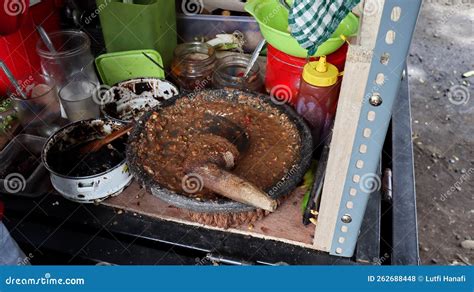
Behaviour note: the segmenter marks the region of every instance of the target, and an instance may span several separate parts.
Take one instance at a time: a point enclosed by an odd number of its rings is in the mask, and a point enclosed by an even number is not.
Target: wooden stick
[[[271,212],[275,211],[277,205],[277,201],[271,198],[264,192],[251,183],[225,170],[224,170],[213,164],[207,164],[192,169],[192,173],[196,174],[202,178],[203,185],[208,189],[232,200],[266,210]]]
[[[361,28],[360,39],[360,45],[351,45],[348,52],[338,105],[329,155],[319,213],[314,240],[314,245],[316,249],[324,251],[330,250],[338,218],[338,214],[344,189],[345,182],[349,179],[347,175],[348,170],[361,110],[371,65],[374,47],[376,42],[385,0],[367,0],[364,7],[373,9],[369,12],[364,11]]]
[[[96,152],[102,148],[102,147],[123,136],[127,133],[133,128],[134,124],[133,123],[131,124],[126,126],[120,129],[109,134],[102,139],[100,139],[92,141],[81,147],[79,151],[81,154],[85,154],[89,153]]]

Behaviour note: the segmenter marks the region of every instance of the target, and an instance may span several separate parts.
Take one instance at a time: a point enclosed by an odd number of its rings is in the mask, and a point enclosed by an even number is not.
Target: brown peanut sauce
[[[216,199],[216,195],[204,188],[200,191],[193,193],[189,193],[184,190],[182,181],[184,176],[189,173],[190,160],[194,164],[207,161],[220,164],[219,158],[223,152],[231,152],[235,159],[235,165],[230,171],[234,174],[247,180],[263,190],[267,190],[283,178],[299,159],[300,137],[296,128],[286,115],[281,113],[277,109],[258,99],[244,95],[240,95],[237,102],[222,99],[210,100],[201,95],[197,95],[194,99],[180,98],[174,105],[166,107],[152,114],[145,125],[145,130],[137,141],[132,143],[143,169],[151,175],[160,185],[174,191],[202,200]],[[206,114],[216,115],[224,117],[241,127],[249,136],[249,146],[241,154],[231,142],[222,137],[205,133],[200,130]]]

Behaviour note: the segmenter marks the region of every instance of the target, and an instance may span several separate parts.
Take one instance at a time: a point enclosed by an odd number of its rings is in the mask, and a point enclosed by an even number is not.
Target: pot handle
[[[96,186],[95,182],[85,183],[79,182],[77,185],[77,190],[79,191],[83,191],[87,192],[90,191],[94,191]]]

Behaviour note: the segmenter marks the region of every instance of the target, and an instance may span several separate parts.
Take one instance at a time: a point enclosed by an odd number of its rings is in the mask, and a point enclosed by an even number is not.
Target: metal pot
[[[66,160],[65,153],[61,154],[61,149],[65,150],[107,134],[114,130],[123,126],[120,122],[104,119],[91,119],[70,124],[53,134],[47,141],[42,151],[42,161],[50,173],[51,182],[56,191],[57,191],[66,198],[76,202],[87,203],[93,203],[121,193],[125,187],[131,183],[132,177],[126,162],[125,149],[125,144],[123,150],[123,158],[115,164],[98,173],[94,173],[86,175],[71,175],[71,173],[66,173],[56,165],[55,158],[57,154],[59,160]]]

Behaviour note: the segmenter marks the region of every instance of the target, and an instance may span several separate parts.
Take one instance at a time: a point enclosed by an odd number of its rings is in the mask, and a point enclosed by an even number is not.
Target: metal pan
[[[48,174],[41,160],[41,151],[46,141],[46,138],[24,134],[20,134],[13,139],[0,153],[0,173],[4,172],[4,176],[0,174],[0,193],[33,198],[38,197],[46,193],[51,189],[51,185],[46,178]],[[5,173],[5,170],[14,165],[16,165],[20,168],[31,166],[31,174],[26,176],[22,173],[16,172]],[[31,159],[21,160],[25,159],[29,155]],[[35,161],[37,164],[35,167]]]
[[[145,124],[153,112],[149,112],[141,118],[132,132],[129,138],[127,150],[127,157],[130,170],[134,177],[140,182],[155,196],[172,205],[182,208],[197,212],[219,213],[226,212],[242,212],[254,210],[254,208],[250,206],[223,198],[216,201],[199,201],[182,194],[172,191],[162,186],[154,180],[155,179],[143,169],[134,149],[131,144],[140,138],[140,134],[144,131]],[[208,90],[199,92],[199,94],[204,94],[209,101],[223,99],[237,103],[240,95],[244,94],[259,99],[270,106],[278,109],[278,111],[288,116],[289,120],[294,123],[300,136],[301,145],[299,159],[295,163],[290,171],[270,188],[265,191],[273,198],[277,198],[287,194],[294,190],[301,181],[305,173],[311,164],[312,150],[313,145],[310,130],[301,117],[288,105],[279,105],[272,103],[270,96],[258,94],[251,92],[245,92],[237,90],[221,89],[217,90]],[[183,98],[193,99],[198,93],[185,93],[173,98],[165,101],[158,107],[154,110],[158,112],[165,107],[173,106],[178,99]]]

